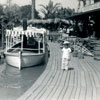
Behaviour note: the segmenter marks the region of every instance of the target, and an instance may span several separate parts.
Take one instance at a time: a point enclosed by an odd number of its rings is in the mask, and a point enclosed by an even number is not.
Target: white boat
[[[12,66],[14,66],[18,68],[19,68],[19,70],[24,67],[28,67],[38,65],[44,62],[45,58],[45,56],[48,50],[47,48],[46,31],[45,29],[29,28],[28,30],[24,31],[21,29],[7,30],[6,33],[6,48],[5,55],[6,63]]]

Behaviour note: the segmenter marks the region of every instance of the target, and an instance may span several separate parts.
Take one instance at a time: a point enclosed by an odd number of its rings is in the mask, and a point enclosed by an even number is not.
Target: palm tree
[[[53,1],[50,0],[48,4],[49,5],[43,6],[45,5],[39,5],[42,7],[41,11],[44,15],[46,20],[48,18],[53,18],[54,17],[56,12],[60,6],[62,4],[58,3],[54,4]]]
[[[35,0],[32,0],[32,19],[35,19]]]

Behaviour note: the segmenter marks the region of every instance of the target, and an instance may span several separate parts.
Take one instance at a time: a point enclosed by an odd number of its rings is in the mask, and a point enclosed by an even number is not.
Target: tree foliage
[[[32,10],[31,7],[33,6],[29,5],[25,5],[25,6],[20,7],[21,16],[22,20],[24,18],[31,19],[31,14]],[[38,11],[37,12],[35,8],[35,18],[38,19],[40,18]]]
[[[22,6],[20,9],[21,14],[21,18],[25,18],[30,19],[31,17],[31,5],[24,5],[26,6]]]
[[[45,17],[43,18],[47,19],[50,18],[54,18],[56,12],[61,5],[62,4],[58,3],[54,4],[53,1],[50,0],[48,4],[49,5],[44,6],[46,5],[39,5],[43,8],[41,8],[41,12],[43,13]]]
[[[4,6],[0,5],[0,16],[4,14],[3,11],[3,7]]]
[[[62,8],[58,9],[55,15],[56,18],[66,19],[68,17],[74,14],[75,12],[75,10],[68,7],[69,8],[65,8],[61,7]]]
[[[71,16],[74,12],[75,14],[75,10],[68,7],[69,8],[65,8],[61,7],[61,4],[59,3],[54,4],[53,1],[50,0],[48,4],[49,5],[44,6],[46,5],[39,5],[43,8],[41,8],[41,12],[43,13],[45,17],[44,16],[45,19],[52,18],[65,18]]]
[[[31,5],[18,6],[17,4],[14,4],[10,6],[10,9],[8,5],[6,5],[5,9],[3,6],[5,5],[0,5],[0,17],[2,17],[2,16],[7,18],[8,22],[15,22],[13,23],[18,24],[20,21],[21,20],[25,18],[27,19],[31,19]],[[38,19],[41,17],[38,15],[38,11],[35,10],[36,18]]]

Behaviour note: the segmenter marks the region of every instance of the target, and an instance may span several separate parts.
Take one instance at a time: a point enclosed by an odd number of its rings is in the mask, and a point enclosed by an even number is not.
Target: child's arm
[[[69,50],[70,54],[72,51],[70,47]]]

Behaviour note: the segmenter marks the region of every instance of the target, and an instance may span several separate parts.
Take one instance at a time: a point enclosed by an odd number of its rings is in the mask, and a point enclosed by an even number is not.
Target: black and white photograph
[[[99,28],[100,20],[100,0],[0,0],[0,100],[100,100],[100,26]]]

